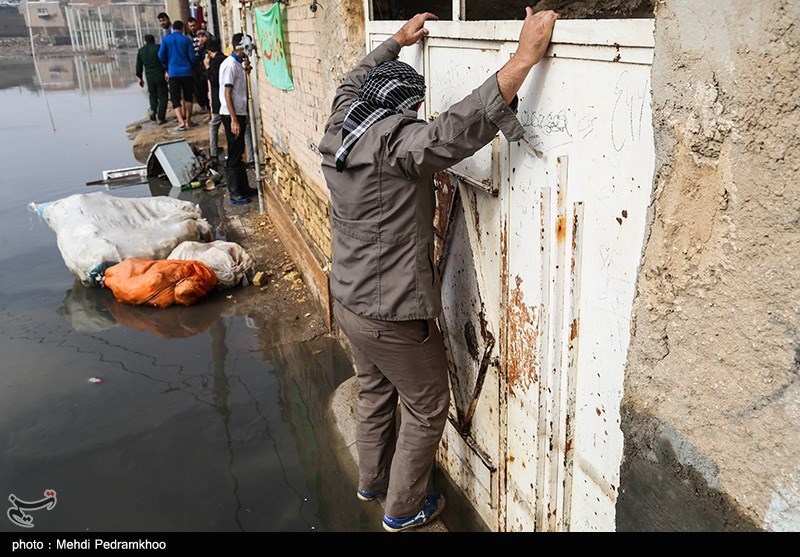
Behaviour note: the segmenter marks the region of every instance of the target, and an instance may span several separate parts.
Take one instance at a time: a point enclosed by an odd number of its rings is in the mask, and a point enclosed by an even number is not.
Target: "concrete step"
[[[338,430],[342,437],[347,450],[340,453],[340,457],[352,459],[343,468],[356,471],[353,475],[353,496],[354,498],[358,482],[357,473],[356,424],[356,404],[358,392],[358,384],[357,377],[353,376],[338,387],[331,400],[331,409],[333,416],[334,425]],[[411,530],[417,532],[448,532],[447,528],[441,520],[437,519],[430,524]],[[385,501],[381,498],[379,502],[383,506]],[[363,504],[375,504],[366,502]]]

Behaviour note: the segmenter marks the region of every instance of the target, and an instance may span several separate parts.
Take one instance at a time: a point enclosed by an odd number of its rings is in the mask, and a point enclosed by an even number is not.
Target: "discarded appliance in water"
[[[172,186],[178,188],[183,188],[198,180],[198,177],[202,176],[202,181],[217,174],[210,166],[210,160],[198,149],[193,148],[184,138],[156,144],[152,148],[147,160],[147,176],[155,177],[165,174]]]
[[[146,181],[147,173],[147,166],[137,166],[118,169],[106,170],[102,172],[103,179],[86,182],[86,186],[106,185],[108,190],[114,187],[120,187],[138,184]]]

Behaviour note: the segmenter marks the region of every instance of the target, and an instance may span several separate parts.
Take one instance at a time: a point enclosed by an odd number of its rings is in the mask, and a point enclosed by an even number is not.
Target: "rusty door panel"
[[[485,256],[485,246],[495,245],[497,234],[481,241],[482,229],[480,223],[485,194],[452,175],[444,173],[436,176],[437,211],[434,221],[437,232],[437,263],[442,282],[443,312],[439,319],[448,352],[451,392],[451,412],[446,438],[451,438],[450,445],[460,449],[460,459],[444,452],[441,463],[460,488],[480,496],[476,509],[490,527],[497,528],[497,498],[498,488],[497,461],[499,453],[499,348],[498,341],[500,288],[485,288],[486,276],[492,274],[497,282],[499,257],[492,259]],[[494,204],[488,203],[483,222],[494,228]],[[488,474],[477,483],[469,479],[477,468]],[[471,453],[467,459],[463,451]],[[460,440],[451,439],[456,434]]]
[[[497,410],[492,414],[484,410],[487,404],[497,406],[496,333],[486,320],[473,254],[466,229],[467,223],[459,189],[455,191],[452,212],[439,264],[442,286],[443,313],[439,321],[445,340],[448,356],[451,391],[451,405],[448,421],[439,454],[439,462],[474,505],[477,512],[491,528],[497,528],[496,498],[498,477],[496,465],[497,445]],[[485,424],[487,418],[496,420],[494,424]],[[494,443],[491,435],[494,431]]]
[[[437,461],[473,505],[475,510],[488,527],[494,530],[498,528],[497,513],[497,470],[488,466],[474,446],[469,444],[469,438],[465,438],[457,431],[452,422],[448,422],[437,455]]]
[[[499,339],[501,328],[502,306],[500,281],[501,271],[500,242],[500,207],[496,198],[460,179],[460,204],[465,218],[467,237],[473,254],[474,266],[482,302],[480,321],[482,325],[480,330],[491,334],[495,341],[484,380],[484,387],[479,398],[473,401],[476,407],[471,424],[471,434],[481,448],[493,456],[493,462],[498,463],[500,459],[500,406],[499,369],[501,353]],[[444,311],[440,321],[449,319]]]
[[[454,206],[454,218],[449,228],[445,248],[445,257],[440,262],[443,313],[446,317],[440,320],[450,363],[453,413],[459,430],[464,433],[470,433],[475,409],[483,387],[487,369],[490,365],[496,341],[496,333],[486,320],[484,306],[481,296],[472,249],[466,229],[467,224],[462,204]]]
[[[619,410],[635,281],[653,172],[653,145],[649,107],[649,64],[609,62],[597,47],[584,46],[585,54],[579,58],[548,58],[536,67],[521,91],[519,116],[527,132],[527,140],[511,146],[509,162],[510,186],[508,204],[509,344],[507,355],[509,379],[506,441],[509,458],[506,471],[507,490],[522,499],[534,499],[534,505],[507,500],[507,527],[543,530],[613,530],[622,441],[619,425]],[[514,370],[514,342],[521,339],[535,349],[528,390],[519,389],[523,375]],[[536,443],[531,445],[529,427],[517,420],[526,413],[537,417]],[[526,473],[516,463],[520,457],[536,463],[536,473]],[[526,409],[534,400],[537,412]]]
[[[439,320],[447,345],[452,399],[449,418],[438,456],[439,464],[467,496],[490,528],[501,530],[613,530],[622,440],[619,424],[619,408],[635,280],[654,165],[648,76],[652,59],[652,21],[609,20],[600,22],[559,21],[550,51],[521,88],[518,117],[526,131],[525,140],[510,145],[501,135],[471,158],[436,176],[435,260],[442,279],[443,312]],[[431,119],[491,76],[514,53],[520,22],[428,22],[429,36],[400,56],[426,76],[427,96],[419,117]],[[367,47],[375,47],[399,27],[399,22],[367,22]]]

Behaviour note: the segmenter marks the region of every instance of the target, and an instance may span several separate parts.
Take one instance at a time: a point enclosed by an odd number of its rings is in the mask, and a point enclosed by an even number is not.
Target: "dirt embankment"
[[[237,305],[235,313],[250,316],[260,330],[259,334],[263,350],[274,346],[306,341],[327,334],[327,328],[317,305],[275,232],[274,228],[266,215],[259,214],[257,205],[253,203],[240,215],[228,215],[230,226],[228,238],[242,245],[257,262],[257,269],[268,274],[267,283],[261,287],[251,286],[245,288],[241,295],[232,290],[233,299]]]
[[[256,270],[266,272],[267,282],[259,287],[253,285],[224,292],[226,312],[248,316],[259,330],[262,348],[266,351],[271,347],[309,340],[327,333],[326,325],[318,307],[276,233],[267,215],[259,213],[259,206],[255,199],[250,205],[234,206],[228,204],[227,191],[224,185],[213,191],[181,192],[185,196],[192,196],[201,207],[212,208],[218,236],[242,245],[256,261]],[[183,132],[174,131],[175,121],[171,120],[160,126],[148,119],[143,119],[128,126],[127,131],[131,140],[134,155],[138,161],[145,163],[151,149],[157,143],[183,138],[191,144],[208,152],[208,124],[200,123],[195,127]],[[221,130],[219,137],[221,150],[225,148],[224,135]],[[249,173],[252,187],[257,184],[252,169]],[[194,120],[201,122],[205,114],[197,114]]]
[[[202,121],[209,115],[205,113],[195,113],[192,120],[199,125],[184,131],[178,131],[174,130],[177,124],[174,115],[168,114],[165,124],[159,125],[146,118],[129,125],[126,130],[132,142],[133,153],[136,160],[144,165],[153,146],[159,143],[181,139],[185,139],[191,145],[209,153],[209,125]],[[226,148],[224,129],[220,126],[218,133],[218,143],[220,152],[224,153]]]

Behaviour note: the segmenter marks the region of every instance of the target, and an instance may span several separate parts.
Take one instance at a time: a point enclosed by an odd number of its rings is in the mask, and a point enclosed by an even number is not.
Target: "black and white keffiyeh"
[[[365,76],[365,80],[358,92],[358,96],[349,109],[342,127],[343,143],[336,153],[336,168],[339,173],[343,170],[345,161],[352,147],[371,125],[390,115],[399,113],[403,110],[415,108],[424,99],[425,89],[424,78],[420,75],[408,64],[397,60],[383,62],[369,71]]]

